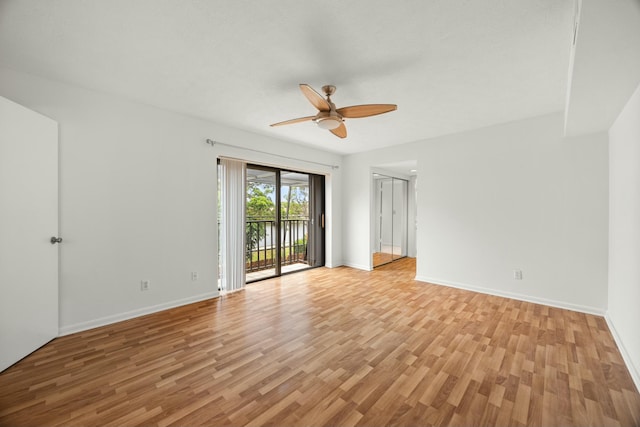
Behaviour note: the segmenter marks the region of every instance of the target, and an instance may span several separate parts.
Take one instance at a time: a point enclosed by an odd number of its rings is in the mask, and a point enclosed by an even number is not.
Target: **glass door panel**
[[[280,254],[282,273],[286,273],[308,268],[309,210],[309,175],[304,173],[281,171],[280,176],[280,239],[281,245]]]
[[[278,236],[279,232],[277,210],[278,191],[276,171],[248,166],[247,171],[246,216],[246,278],[247,282],[279,275],[279,254],[277,248]]]

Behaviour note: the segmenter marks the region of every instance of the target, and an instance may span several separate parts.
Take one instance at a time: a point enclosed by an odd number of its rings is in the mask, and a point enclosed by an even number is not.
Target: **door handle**
[[[52,244],[61,243],[63,239],[61,237],[57,237],[53,236],[55,237],[51,237],[50,241],[51,243]]]

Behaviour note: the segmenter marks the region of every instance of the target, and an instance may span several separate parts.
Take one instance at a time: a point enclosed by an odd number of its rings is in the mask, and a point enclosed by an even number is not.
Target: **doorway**
[[[373,173],[374,201],[374,246],[372,256],[372,264],[374,268],[407,256],[408,250],[408,184],[407,180],[384,175],[379,173]]]
[[[324,265],[324,176],[257,165],[247,165],[246,214],[246,283],[252,282]]]

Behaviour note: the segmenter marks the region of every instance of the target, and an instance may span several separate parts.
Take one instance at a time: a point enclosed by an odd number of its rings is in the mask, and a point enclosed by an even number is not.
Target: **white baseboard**
[[[244,291],[246,287],[241,287],[243,288],[234,289],[229,291],[225,290],[220,291],[220,292],[219,296],[223,297],[224,296],[230,295],[234,293],[236,293],[240,291]]]
[[[88,321],[65,326],[59,329],[59,336],[63,336],[107,325],[161,311],[213,298],[219,295],[217,291],[201,294],[191,297],[160,304],[100,318]]]
[[[420,276],[416,276],[415,280],[432,284],[451,287],[466,290],[497,296],[545,305],[558,308],[566,309],[579,312],[601,316],[605,316],[605,310],[599,308],[574,304],[566,302],[542,298],[534,297],[529,295],[502,291],[491,288],[482,287],[460,283],[447,281],[435,278]]]
[[[349,267],[361,270],[370,271],[372,271],[372,267],[368,265],[364,265],[360,264],[345,262],[347,263],[343,263],[343,266]]]
[[[636,367],[633,360],[631,356],[627,351],[622,339],[618,333],[614,323],[607,312],[604,317],[607,324],[610,330],[620,352],[626,365],[628,370],[637,389],[640,390],[640,366]]]

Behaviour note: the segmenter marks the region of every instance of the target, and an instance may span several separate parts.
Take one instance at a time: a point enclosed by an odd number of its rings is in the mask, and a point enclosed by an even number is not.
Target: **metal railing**
[[[276,255],[277,221],[271,220],[247,219],[246,224],[246,273],[268,269],[276,268]],[[307,248],[309,219],[281,219],[280,224],[281,254],[280,252],[281,266],[299,263],[307,263]]]

